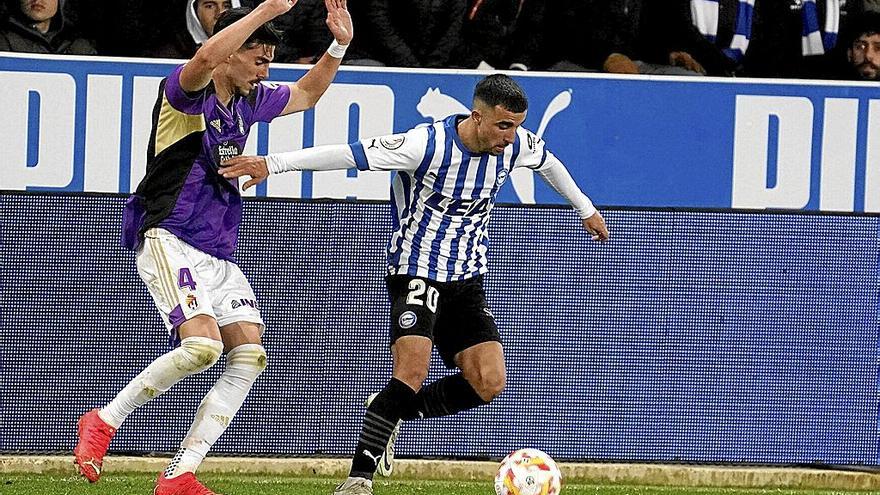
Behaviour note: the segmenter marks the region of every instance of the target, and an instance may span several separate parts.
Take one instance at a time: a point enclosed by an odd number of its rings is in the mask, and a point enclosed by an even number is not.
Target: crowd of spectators
[[[358,35],[346,55],[345,64],[401,67],[581,71],[702,76],[782,77],[869,80],[880,78],[880,0],[348,0]],[[141,57],[189,58],[210,35],[217,15],[227,8],[238,6],[254,7],[261,0],[123,0],[0,0],[0,51]],[[332,41],[324,22],[324,0],[299,0],[291,11],[275,21],[286,38],[276,51],[277,63],[313,63]]]

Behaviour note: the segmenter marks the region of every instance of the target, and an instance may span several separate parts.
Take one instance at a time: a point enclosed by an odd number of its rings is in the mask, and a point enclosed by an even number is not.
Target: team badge
[[[400,315],[399,320],[399,324],[402,329],[408,329],[413,327],[417,322],[417,315],[412,311],[407,311]]]
[[[501,169],[503,170],[499,171],[496,180],[496,184],[499,186],[503,184],[508,176],[508,171],[505,169]]]
[[[405,140],[405,135],[395,135],[393,136],[383,137],[379,139],[380,144],[385,148],[389,150],[394,150],[400,148],[404,144]]]
[[[192,293],[186,295],[186,305],[192,310],[196,310],[199,306],[199,304],[197,298],[194,293],[193,295]]]

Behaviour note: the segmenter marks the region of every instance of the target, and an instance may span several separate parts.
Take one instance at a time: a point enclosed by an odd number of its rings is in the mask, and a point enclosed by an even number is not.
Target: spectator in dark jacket
[[[747,52],[746,35],[750,35],[753,23],[748,22],[748,7],[738,0],[721,0],[717,2],[708,2],[688,0],[670,0],[666,7],[655,9],[654,14],[658,16],[656,35],[666,45],[674,60],[681,59],[676,65],[682,65],[711,76],[732,76],[742,71],[742,62]],[[734,37],[738,20],[743,21],[741,25],[746,33],[734,46]]]
[[[160,6],[155,5],[155,0],[132,0],[118,1],[96,0],[65,0],[64,5],[65,20],[76,27],[83,37],[92,41],[99,55],[134,57],[143,56],[146,49],[155,47],[157,26],[164,26],[169,18],[164,3]]]
[[[539,64],[540,47],[544,36],[544,0],[470,0],[464,21],[462,37],[451,61],[452,66],[466,68],[491,68],[527,70]]]
[[[660,28],[656,26],[658,20],[653,13],[654,6],[661,2],[640,0],[555,0],[547,3],[548,35],[549,39],[545,46],[553,46],[558,59],[550,66],[550,70],[600,70],[612,73],[686,75],[698,75],[699,73],[690,69],[671,65],[671,53],[663,43],[659,43],[652,33],[656,33]]]
[[[214,24],[221,13],[231,8],[241,6],[240,0],[186,0],[182,6],[177,2],[173,2],[179,9],[175,17],[183,22],[171,22],[172,29],[164,33],[164,37],[155,48],[147,50],[146,55],[154,57],[184,59],[191,59],[197,50],[213,33]]]
[[[452,54],[460,39],[466,6],[466,0],[367,0],[365,13],[368,23],[367,29],[371,44],[370,51],[373,57],[389,66],[437,68],[455,65]]]
[[[828,0],[757,0],[755,34],[744,62],[744,75],[756,77],[816,77],[825,72],[830,58],[828,54],[835,50],[838,32],[844,30],[850,16],[857,17],[863,6],[860,1]]]
[[[64,0],[17,0],[17,6],[9,5],[10,14],[0,33],[0,51],[60,54],[93,55],[97,53],[90,42],[77,36],[72,26],[66,23],[63,13],[63,5],[58,4]]]
[[[289,12],[276,18],[273,22],[274,26],[283,33],[283,42],[276,47],[275,62],[309,64],[315,63],[324,53],[333,40],[333,34],[327,29],[325,21],[327,13],[323,0],[299,0]]]

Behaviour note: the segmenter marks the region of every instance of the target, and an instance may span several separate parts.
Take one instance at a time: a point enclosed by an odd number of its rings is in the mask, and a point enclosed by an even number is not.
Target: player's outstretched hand
[[[252,177],[242,187],[243,191],[264,181],[269,175],[269,173],[265,158],[258,156],[239,156],[230,159],[224,162],[218,172],[226,179],[237,178],[246,175]]]
[[[591,216],[581,220],[584,227],[592,236],[592,240],[603,242],[608,240],[610,235],[603,216],[598,211]]]
[[[297,0],[267,0],[258,6],[269,11],[273,18],[288,12],[297,2]]]
[[[328,14],[327,13],[326,23],[338,44],[343,45],[349,45],[353,37],[353,26],[351,17],[347,9],[346,0],[325,0],[325,4]]]

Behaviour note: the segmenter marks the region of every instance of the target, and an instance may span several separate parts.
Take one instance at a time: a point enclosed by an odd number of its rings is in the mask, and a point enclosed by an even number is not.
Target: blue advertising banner
[[[566,163],[576,180],[598,205],[709,208],[774,208],[854,212],[880,212],[880,100],[875,100],[876,86],[861,84],[685,78],[525,73],[514,75],[530,97],[530,110],[524,125],[547,141],[549,148]],[[0,98],[5,114],[0,123],[0,144],[6,153],[0,176],[0,189],[66,191],[131,192],[144,174],[146,148],[158,83],[179,62],[99,58],[60,58],[3,54],[0,58],[0,79],[5,89]],[[246,151],[252,153],[279,152],[393,133],[469,109],[473,86],[485,74],[469,71],[343,68],[315,109],[254,127]],[[272,177],[252,194],[274,197],[388,199],[388,174],[344,172],[298,172]],[[499,202],[558,203],[563,200],[528,171],[512,177],[512,185],[502,190]],[[293,82],[304,74],[306,66],[276,66],[269,77],[274,82]]]

